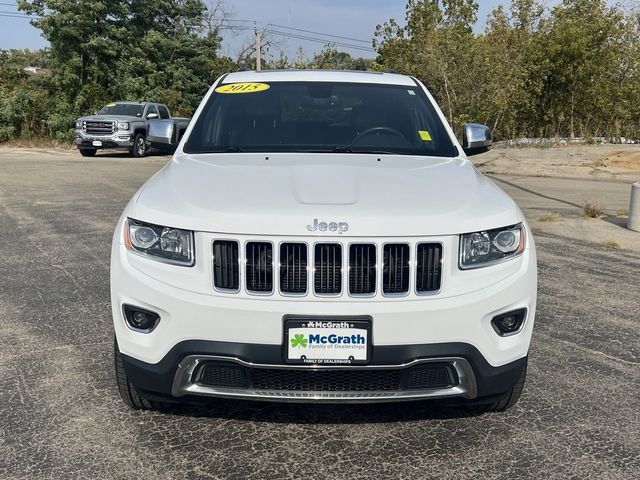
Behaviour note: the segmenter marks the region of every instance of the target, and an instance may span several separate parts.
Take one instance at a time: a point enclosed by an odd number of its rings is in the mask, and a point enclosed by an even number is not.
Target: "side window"
[[[158,109],[160,116],[161,119],[169,119],[170,117],[169,112],[166,106],[164,105],[158,105]]]
[[[156,105],[148,105],[147,110],[145,115],[145,119],[149,114],[154,113],[158,116],[158,112],[155,106]]]

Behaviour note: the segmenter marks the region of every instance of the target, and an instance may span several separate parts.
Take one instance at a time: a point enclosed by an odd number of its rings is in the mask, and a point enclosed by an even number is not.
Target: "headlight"
[[[76,128],[79,129],[82,127],[82,122],[80,121],[76,121]]]
[[[129,130],[129,122],[118,122],[118,129],[121,130]]]
[[[460,235],[459,269],[469,269],[483,267],[502,262],[518,255],[524,251],[526,235],[523,224],[521,223],[514,226]]]
[[[160,226],[146,223],[131,219],[128,219],[125,228],[125,244],[128,249],[144,254],[164,262],[178,265],[189,266],[194,266],[194,237],[192,231]]]

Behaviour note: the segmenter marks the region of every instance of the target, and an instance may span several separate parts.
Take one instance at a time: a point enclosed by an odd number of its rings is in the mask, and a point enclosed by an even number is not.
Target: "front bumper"
[[[129,148],[133,146],[133,135],[127,131],[122,131],[116,132],[111,135],[94,135],[88,134],[80,130],[76,130],[74,142],[78,148],[107,148],[111,149],[124,148]],[[98,141],[100,145],[93,144]]]
[[[191,400],[204,396],[222,398],[295,402],[338,403],[370,403],[458,397],[468,400],[490,398],[505,394],[516,382],[526,362],[526,357],[499,367],[490,366],[477,349],[468,344],[458,343],[423,345],[385,346],[375,348],[371,363],[365,366],[347,366],[324,367],[283,365],[279,346],[203,341],[185,341],[178,344],[157,364],[148,364],[123,354],[123,361],[125,370],[130,380],[145,398],[162,401]],[[286,372],[303,371],[312,376],[317,373],[338,370],[356,372],[408,371],[420,365],[450,365],[456,375],[450,385],[433,388],[409,388],[402,384],[395,390],[326,391],[316,390],[290,390],[257,388],[250,380],[252,370],[281,370]],[[249,379],[246,387],[212,386],[199,381],[198,368],[209,363],[237,365],[247,371]]]

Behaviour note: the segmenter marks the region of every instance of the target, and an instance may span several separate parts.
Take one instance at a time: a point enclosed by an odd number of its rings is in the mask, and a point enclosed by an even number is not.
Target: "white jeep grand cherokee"
[[[209,397],[305,402],[377,402],[443,398],[502,411],[516,402],[523,388],[536,305],[536,256],[532,237],[521,211],[510,198],[474,168],[466,156],[487,150],[492,143],[486,126],[465,124],[462,146],[424,85],[409,76],[368,72],[297,71],[236,72],[219,78],[201,103],[173,158],[133,196],[117,225],[112,245],[111,286],[117,382],[122,399],[133,408],[157,408],[167,403]]]

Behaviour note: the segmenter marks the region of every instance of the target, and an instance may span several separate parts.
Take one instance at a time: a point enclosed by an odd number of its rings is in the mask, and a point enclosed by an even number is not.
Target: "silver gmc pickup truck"
[[[143,157],[147,152],[149,147],[172,151],[177,145],[188,125],[190,118],[172,118],[166,105],[162,104],[146,102],[127,102],[121,101],[108,104],[93,115],[76,119],[75,142],[82,156],[95,156],[97,149],[127,149],[132,157]],[[161,131],[165,140],[155,143],[153,134],[154,130]]]

